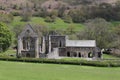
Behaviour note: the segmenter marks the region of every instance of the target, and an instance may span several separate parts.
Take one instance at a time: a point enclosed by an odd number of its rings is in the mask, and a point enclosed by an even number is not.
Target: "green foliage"
[[[4,23],[0,23],[0,52],[2,52],[8,49],[10,46],[12,42],[12,35],[9,29],[8,28]]]
[[[48,16],[48,17],[45,18],[45,22],[55,22],[55,19],[52,19],[52,18]]]
[[[69,15],[65,15],[63,18],[64,22],[68,23],[72,23],[72,19]]]
[[[12,14],[4,14],[0,13],[0,22],[9,23],[11,23],[12,22],[14,18]]]
[[[85,22],[86,18],[87,17],[85,12],[82,10],[77,9],[75,10],[69,10],[71,11],[67,14],[70,15],[74,23],[75,22],[76,23]]]
[[[31,24],[39,24],[43,26],[46,26],[50,29],[55,29],[62,30],[66,30],[71,24],[65,23],[61,18],[56,18],[56,21],[53,23],[51,23],[45,22],[45,19],[40,17],[33,17],[32,16],[31,21],[28,22]],[[15,28],[14,27],[19,25],[23,26],[27,23],[22,21],[21,22],[21,17],[17,16],[18,17],[14,17],[14,19],[12,23],[10,25],[11,28]],[[72,25],[76,27],[73,28],[78,31],[84,28],[84,25],[83,24],[73,23],[72,24]]]
[[[112,32],[111,31],[110,26],[112,25],[110,23],[105,20],[100,18],[95,18],[97,19],[87,21],[85,25],[86,25],[85,29],[79,34],[78,35],[79,38],[82,39],[96,40],[97,44],[98,47],[103,48],[108,48],[113,46],[108,45],[115,40],[114,39],[113,37],[114,37]]]
[[[20,16],[20,12],[18,11],[13,11],[10,13],[14,16]]]
[[[111,61],[113,60],[107,60],[109,61],[105,60],[102,60],[98,61],[100,60],[96,61],[89,61],[80,59],[76,60],[78,59],[65,60],[67,59],[44,59],[46,58],[41,59],[29,58],[20,58],[6,57],[0,57],[0,60],[7,61],[5,60],[9,61],[13,61],[24,62],[39,63],[46,63],[59,64],[63,64],[78,65],[85,65],[90,66],[105,67],[120,67],[120,60],[119,59],[117,60]]]

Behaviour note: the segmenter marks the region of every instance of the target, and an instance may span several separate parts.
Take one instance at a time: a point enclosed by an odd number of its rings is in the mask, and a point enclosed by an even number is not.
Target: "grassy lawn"
[[[109,68],[93,67],[82,66],[66,65],[49,64],[39,64],[29,63],[13,62],[8,62],[0,61],[0,80],[119,80],[120,78],[120,68]]]
[[[76,29],[77,31],[83,29],[83,25],[78,23],[74,23],[68,24],[70,23],[65,23],[62,19],[58,18],[56,20],[54,23],[48,23],[44,21],[44,18],[38,17],[32,17],[31,20],[32,21],[26,22],[21,21],[21,17],[17,16],[16,18],[15,16],[13,22],[9,24],[11,28],[12,28],[18,25],[24,25],[28,23],[35,24],[44,25],[42,26],[47,26],[53,29],[66,29],[70,26],[71,26],[75,27],[75,31]]]

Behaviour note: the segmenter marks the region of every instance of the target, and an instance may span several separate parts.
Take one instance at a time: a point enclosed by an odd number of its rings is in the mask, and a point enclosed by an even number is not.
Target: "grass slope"
[[[103,59],[120,59],[120,57],[112,56],[114,55],[103,54]]]
[[[29,63],[13,62],[8,62],[0,61],[0,80],[102,80],[100,79],[105,80],[119,80],[120,78],[119,73],[120,75],[120,68],[108,68],[94,67],[80,66],[68,65],[64,65],[48,64],[37,64]]]
[[[76,29],[74,30],[79,30],[83,29],[83,25],[78,23],[73,23],[69,24],[64,22],[62,19],[58,18],[56,20],[54,23],[48,23],[44,21],[44,18],[38,17],[32,17],[31,21],[27,22],[23,22],[21,21],[21,17],[17,16],[18,17],[14,17],[14,19],[12,23],[8,25],[12,26],[10,27],[13,28],[18,25],[24,25],[28,23],[33,24],[37,24],[45,26],[47,26],[51,29],[64,29],[62,30],[69,28],[67,27],[72,26]]]

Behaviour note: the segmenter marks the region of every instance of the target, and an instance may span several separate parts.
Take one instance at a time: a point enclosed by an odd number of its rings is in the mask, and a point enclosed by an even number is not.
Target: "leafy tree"
[[[74,10],[69,10],[71,11],[67,14],[70,15],[74,23],[75,22],[76,23],[85,22],[86,18],[86,15],[84,11],[78,9]]]
[[[79,39],[83,39],[96,40],[97,44],[98,47],[103,48],[108,48],[112,46],[109,46],[110,43],[114,41],[114,37],[110,29],[111,24],[105,20],[100,18],[95,18],[97,19],[87,21],[85,25],[86,25],[85,29],[80,33],[78,35]]]
[[[55,20],[48,16],[45,18],[45,22],[54,22]]]
[[[69,15],[65,15],[63,19],[64,21],[64,22],[68,23],[72,23],[72,19]]]
[[[114,32],[115,37],[113,38],[115,39],[113,43],[111,45],[113,46],[111,47],[118,48],[120,49],[120,25],[116,27],[115,26],[113,30]]]
[[[8,49],[10,46],[12,42],[12,35],[10,31],[6,25],[4,23],[0,22],[0,52],[2,52]]]
[[[48,13],[47,8],[43,7],[39,12],[40,13],[40,17],[44,17],[44,18],[48,16]]]
[[[64,16],[66,9],[66,5],[61,5],[58,10],[58,16],[62,18]]]
[[[22,11],[21,15],[22,19],[22,21],[30,21],[32,16],[32,11],[29,5],[27,3],[26,6]]]

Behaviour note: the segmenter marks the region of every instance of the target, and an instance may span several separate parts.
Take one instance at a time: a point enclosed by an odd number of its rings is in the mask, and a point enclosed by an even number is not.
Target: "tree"
[[[21,15],[22,13],[21,18],[22,16],[22,21],[30,21],[32,16],[32,11],[29,5],[27,4],[26,3],[26,7],[23,9]]]
[[[71,16],[67,15],[65,15],[63,19],[64,21],[64,22],[68,23],[72,23],[72,19]]]
[[[105,20],[101,18],[95,18],[97,19],[87,21],[85,24],[86,26],[84,30],[80,33],[78,35],[79,39],[85,39],[92,40],[96,40],[97,44],[98,47],[103,48],[108,48],[112,46],[109,46],[110,43],[114,41],[114,37],[110,29],[111,24]]]
[[[66,5],[62,5],[62,3],[58,10],[58,16],[62,18],[64,16],[66,9]]]
[[[116,27],[115,26],[113,30],[114,32],[115,37],[113,38],[115,39],[113,43],[111,45],[115,48],[116,48],[120,49],[120,25]]]
[[[70,15],[74,23],[75,22],[76,23],[85,22],[87,14],[86,16],[86,14],[83,10],[77,9],[75,10],[70,10],[68,14],[69,15]]]
[[[11,23],[12,22],[14,18],[12,14],[8,14],[0,13],[0,22],[9,23]]]
[[[0,52],[6,51],[10,46],[12,42],[12,35],[10,31],[6,25],[4,23],[0,22]]]

